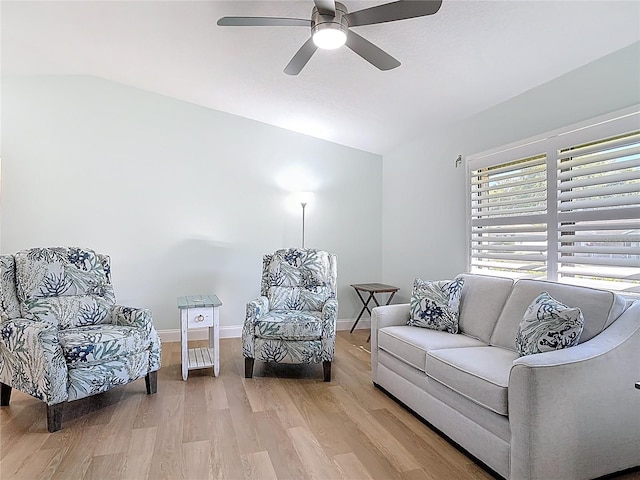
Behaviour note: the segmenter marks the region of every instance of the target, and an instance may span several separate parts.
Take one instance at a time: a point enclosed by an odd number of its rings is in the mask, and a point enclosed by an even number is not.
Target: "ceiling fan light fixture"
[[[330,50],[339,48],[345,44],[347,38],[346,33],[339,28],[323,28],[313,32],[313,42],[318,48]],[[325,24],[322,26],[328,26],[332,24]]]

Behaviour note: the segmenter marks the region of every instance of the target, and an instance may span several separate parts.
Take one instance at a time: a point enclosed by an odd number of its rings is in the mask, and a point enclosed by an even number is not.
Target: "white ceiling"
[[[317,51],[299,76],[287,76],[282,70],[310,33],[305,27],[217,27],[216,20],[224,15],[310,17],[313,1],[2,1],[2,75],[61,74],[92,75],[219,110],[228,112],[375,153],[382,153],[434,126],[463,119],[623,47],[640,40],[640,1],[513,1],[445,0],[439,12],[431,16],[353,29],[398,59],[401,67],[382,73],[345,47],[335,51]],[[350,12],[386,2],[343,0]]]

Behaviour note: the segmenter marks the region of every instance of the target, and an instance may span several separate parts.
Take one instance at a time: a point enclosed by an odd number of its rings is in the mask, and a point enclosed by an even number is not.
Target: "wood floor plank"
[[[134,429],[133,428],[127,449],[127,456],[123,479],[132,480],[144,479],[148,477],[152,459],[157,432],[157,427],[144,428]]]
[[[211,444],[209,440],[202,440],[200,441],[195,441],[182,444],[182,450],[184,474],[184,479],[207,479],[212,478],[211,457]]]
[[[126,458],[126,454],[122,453],[115,453],[113,454],[92,456],[89,466],[83,478],[90,479],[114,479],[114,480],[123,478]]]
[[[333,461],[341,472],[342,478],[349,480],[372,480],[372,478],[369,474],[366,469],[358,459],[354,453],[350,452],[348,453],[341,454],[333,456]]]
[[[319,480],[335,478],[340,478],[341,474],[324,452],[319,442],[307,428],[301,427],[292,427],[287,432],[299,457],[305,460],[303,465],[307,473],[311,479]]]
[[[380,425],[370,413],[359,405],[353,402],[350,395],[340,386],[333,386],[331,389],[345,411],[359,426],[372,443],[376,445],[399,471],[406,471],[418,469],[420,466],[411,452],[407,449],[381,425]]]
[[[303,463],[298,454],[286,430],[283,426],[276,412],[270,410],[256,413],[256,423],[261,442],[264,446],[269,455],[278,478],[281,479],[296,479],[309,478]]]
[[[244,476],[245,480],[279,480],[267,451],[262,451],[244,455],[242,457],[244,467]]]

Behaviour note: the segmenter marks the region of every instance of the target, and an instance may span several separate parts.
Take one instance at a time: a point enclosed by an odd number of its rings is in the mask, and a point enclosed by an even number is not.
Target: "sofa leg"
[[[331,368],[332,362],[330,361],[323,361],[323,365],[324,381],[326,382],[330,382],[331,380]]]
[[[254,358],[245,357],[245,378],[252,378],[253,374],[254,360]]]
[[[145,376],[145,379],[147,394],[153,394],[157,393],[157,369],[156,371],[150,372]]]
[[[64,407],[65,402],[52,405],[47,405],[47,427],[49,432],[52,433],[57,431],[61,429],[62,420]]]
[[[12,391],[12,387],[3,383],[0,382],[0,406],[8,406],[10,402],[11,393]]]

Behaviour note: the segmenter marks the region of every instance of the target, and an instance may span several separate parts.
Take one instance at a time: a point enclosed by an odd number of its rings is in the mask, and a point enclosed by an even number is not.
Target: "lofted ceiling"
[[[215,22],[222,16],[276,16],[310,18],[313,1],[1,1],[2,75],[91,75],[292,130],[371,152],[382,154],[429,129],[470,116],[590,62],[640,40],[640,1],[627,1],[521,1],[445,0],[436,15],[378,25],[354,27],[355,31],[398,59],[402,66],[383,73],[345,47],[332,51],[318,50],[298,76],[285,75],[282,70],[311,33],[304,27],[218,27]],[[387,2],[379,1],[341,0],[351,12]]]

